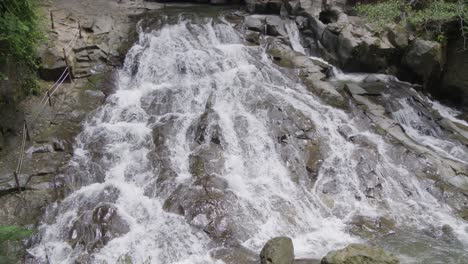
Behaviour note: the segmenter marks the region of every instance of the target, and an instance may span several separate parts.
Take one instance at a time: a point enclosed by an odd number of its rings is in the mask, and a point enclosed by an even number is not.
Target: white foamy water
[[[267,239],[284,234],[293,238],[297,257],[322,258],[328,251],[362,240],[347,232],[347,223],[356,215],[374,217],[385,216],[416,230],[432,226],[451,225],[462,241],[466,243],[466,223],[453,216],[451,208],[431,195],[409,167],[394,160],[389,154],[391,147],[383,138],[359,127],[348,114],[323,103],[294,78],[283,73],[265,55],[263,48],[242,45],[240,36],[231,26],[210,21],[198,24],[185,21],[174,25],[165,25],[161,30],[141,34],[139,42],[129,51],[124,68],[120,71],[117,90],[107,101],[84,125],[84,130],[79,136],[69,174],[65,176],[70,184],[74,184],[79,188],[50,210],[56,213],[56,218],[40,226],[41,239],[30,251],[37,263],[71,263],[84,258],[91,263],[116,263],[130,258],[135,263],[219,263],[209,253],[222,246],[205,227],[210,225],[207,219],[214,217],[206,208],[217,213],[216,206],[223,207],[217,229],[229,229],[232,240],[258,254]],[[206,153],[205,169],[216,163],[213,174],[227,184],[212,194],[225,202],[196,200],[202,207],[192,215],[171,213],[163,208],[168,198],[180,188],[195,192],[202,188],[195,184],[199,176],[194,172],[193,157],[207,149],[219,151],[214,158]],[[81,242],[103,238],[100,230],[77,228],[87,215],[103,205],[112,206],[126,231],[102,245],[85,249],[86,245],[71,243],[82,236]],[[305,148],[311,146],[312,138],[320,147],[322,163],[315,178],[304,168],[308,157]],[[350,142],[337,131],[342,126],[349,126],[353,135],[364,138],[370,148]],[[207,142],[192,135],[194,130],[208,133],[216,130],[218,143]],[[307,138],[293,136],[306,128],[313,136]],[[186,210],[199,205],[186,199]],[[282,143],[277,139],[283,135],[287,138]],[[411,190],[411,197],[402,189]]]
[[[393,113],[394,118],[405,128],[405,133],[417,142],[432,149],[443,156],[449,158],[468,164],[467,147],[458,142],[454,142],[443,139],[443,131],[439,128],[430,125],[422,119],[421,114],[415,111],[415,109],[408,104],[407,99],[400,99],[399,103],[402,107],[401,109]],[[443,112],[448,116],[448,112]]]
[[[307,53],[306,52],[300,42],[300,40],[299,31],[295,22],[296,21],[290,20],[286,22],[285,26],[289,39],[289,40],[294,51],[299,52],[305,55]]]
[[[437,101],[432,101],[432,107],[440,113],[443,117],[447,118],[453,122],[461,124],[468,127],[468,123],[467,122],[456,117],[456,116],[460,114],[460,112],[456,110],[446,106]]]

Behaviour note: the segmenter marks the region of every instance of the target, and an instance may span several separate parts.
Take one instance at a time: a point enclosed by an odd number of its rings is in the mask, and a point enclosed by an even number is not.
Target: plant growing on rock
[[[440,35],[445,33],[443,27],[448,22],[457,20],[460,24],[460,31],[465,41],[465,48],[467,48],[468,30],[468,5],[466,0],[460,0],[456,1],[446,0],[383,0],[385,1],[374,3],[357,3],[356,9],[359,14],[363,15],[380,27],[387,25],[392,22],[409,24],[414,27],[423,29],[435,38],[440,39]]]
[[[36,88],[35,79],[37,66],[36,51],[39,44],[44,37],[39,28],[39,17],[37,13],[37,9],[36,0],[0,0],[0,62],[3,79],[5,79],[14,72],[21,85],[25,90],[26,93],[34,93]]]
[[[21,247],[21,241],[31,236],[33,232],[30,230],[24,229],[20,227],[16,226],[0,226],[0,263],[11,263],[21,255],[23,251]]]

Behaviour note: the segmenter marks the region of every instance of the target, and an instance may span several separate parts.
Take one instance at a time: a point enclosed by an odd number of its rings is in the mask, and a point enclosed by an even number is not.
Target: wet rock
[[[347,125],[342,125],[338,127],[338,131],[344,138],[348,139],[352,136],[353,132],[352,128]]]
[[[320,260],[314,259],[295,259],[294,262],[294,264],[320,264]]]
[[[288,35],[285,28],[284,22],[281,17],[277,16],[266,16],[266,34],[272,36],[281,36],[285,37],[288,36]]]
[[[245,34],[245,39],[250,43],[255,45],[259,45],[260,43],[260,34],[259,32],[251,31],[247,31]]]
[[[345,264],[349,263],[358,264],[364,264],[368,263],[377,264],[398,264],[399,260],[394,256],[385,252],[384,250],[380,248],[372,247],[361,244],[352,244],[343,249],[329,252],[321,261],[322,264]]]
[[[294,260],[294,249],[292,241],[289,237],[276,237],[271,239],[266,243],[261,252],[260,255],[261,264],[293,264]]]
[[[310,177],[315,180],[318,176],[319,168],[323,161],[321,152],[320,151],[320,145],[311,141],[306,147],[307,159],[306,165],[306,169],[309,174]]]
[[[281,43],[275,40],[270,40],[271,44],[269,45],[267,49],[267,53],[271,56],[274,63],[280,66],[288,68],[293,68],[295,67],[294,60],[295,56],[298,56],[299,54],[290,49],[287,45]]]
[[[264,26],[265,20],[265,16],[259,15],[249,15],[251,16],[246,16],[244,19],[244,27],[249,30],[259,32],[264,32],[265,30],[265,24]]]
[[[344,97],[337,91],[334,85],[329,82],[318,80],[313,76],[307,75],[309,76],[304,76],[300,79],[303,79],[305,85],[315,94],[322,98],[326,102],[331,105],[337,107],[342,108],[346,107],[346,101]]]
[[[355,216],[352,220],[350,224],[350,232],[354,234],[368,238],[376,238],[384,236],[395,232],[396,223],[391,219],[386,217],[382,217],[374,218],[362,216]]]
[[[345,90],[351,94],[362,95],[367,94],[367,91],[358,85],[353,83],[348,83],[346,84],[345,85]]]
[[[129,231],[129,225],[119,216],[117,208],[111,205],[103,204],[105,205],[98,205],[92,210],[84,212],[73,224],[72,228],[69,232],[69,243],[74,247],[80,246],[85,247],[88,252],[92,252],[106,245],[109,241],[126,233]]]
[[[202,230],[206,233],[215,241],[227,245],[237,244],[237,236],[241,232],[236,232],[236,227],[229,217],[230,212],[235,204],[235,197],[232,193],[215,189],[211,189],[199,187],[180,186],[165,202],[163,208],[167,211],[182,214],[191,225]]]
[[[248,249],[241,246],[236,246],[234,247],[217,249],[211,254],[213,258],[222,260],[224,263],[229,264],[254,264],[258,263],[258,258],[256,254],[252,251]]]

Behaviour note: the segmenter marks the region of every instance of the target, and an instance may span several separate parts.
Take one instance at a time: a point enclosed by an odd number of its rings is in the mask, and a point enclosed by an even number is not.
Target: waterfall
[[[119,72],[117,90],[84,124],[75,146],[75,154],[63,178],[74,191],[62,201],[49,207],[41,228],[39,240],[29,251],[37,263],[75,263],[79,261],[94,263],[166,263],[223,263],[212,254],[218,249],[243,247],[257,254],[268,238],[281,235],[290,236],[294,242],[296,256],[319,259],[329,251],[363,239],[348,232],[349,223],[357,216],[373,218],[387,217],[409,230],[421,230],[433,226],[450,225],[464,244],[452,246],[458,255],[468,243],[466,231],[467,224],[455,216],[450,207],[427,190],[432,183],[414,176],[414,171],[426,169],[425,157],[407,156],[414,160],[400,161],[399,150],[348,113],[324,103],[304,87],[296,77],[281,70],[267,57],[262,47],[243,45],[241,36],[231,25],[211,20],[195,23],[187,19],[175,24],[167,24],[156,30],[141,33],[138,41],[128,53],[124,67]],[[403,232],[411,242],[410,232]],[[296,27],[291,38],[298,32]]]
[[[306,54],[306,52],[300,42],[300,38],[299,31],[296,24],[294,20],[288,20],[285,24],[285,28],[287,32],[289,39],[289,40],[294,51],[304,54]]]

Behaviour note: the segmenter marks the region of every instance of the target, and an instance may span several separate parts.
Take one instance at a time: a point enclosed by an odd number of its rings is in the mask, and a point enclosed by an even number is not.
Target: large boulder
[[[294,250],[292,240],[288,237],[276,237],[269,240],[265,245],[262,250],[260,254],[261,264],[294,264]]]
[[[280,14],[281,8],[283,4],[283,0],[245,0],[246,5],[248,10],[250,13],[265,14]]]
[[[443,64],[444,66],[442,51],[442,47],[440,43],[433,41],[429,41],[421,39],[415,39],[408,48],[403,58],[402,62],[403,70],[407,70],[408,72],[399,74],[412,81],[423,83],[427,87],[431,85],[434,81],[439,79],[442,72]],[[409,74],[416,77],[416,79],[406,76],[404,76]]]
[[[322,264],[398,264],[399,260],[394,256],[385,252],[384,250],[380,248],[372,247],[361,244],[352,244],[343,249],[329,252],[321,261]]]
[[[435,85],[429,89],[435,95],[442,98],[446,98],[460,105],[468,106],[468,49],[464,49],[464,40],[461,34],[456,34],[457,38],[448,40],[446,59],[446,62],[440,85]]]
[[[39,75],[41,79],[48,81],[56,81],[61,76],[64,71],[66,67],[66,63],[64,57],[63,52],[54,47],[48,47],[43,50],[38,53],[40,53],[39,57],[41,58],[41,63],[39,69]]]

